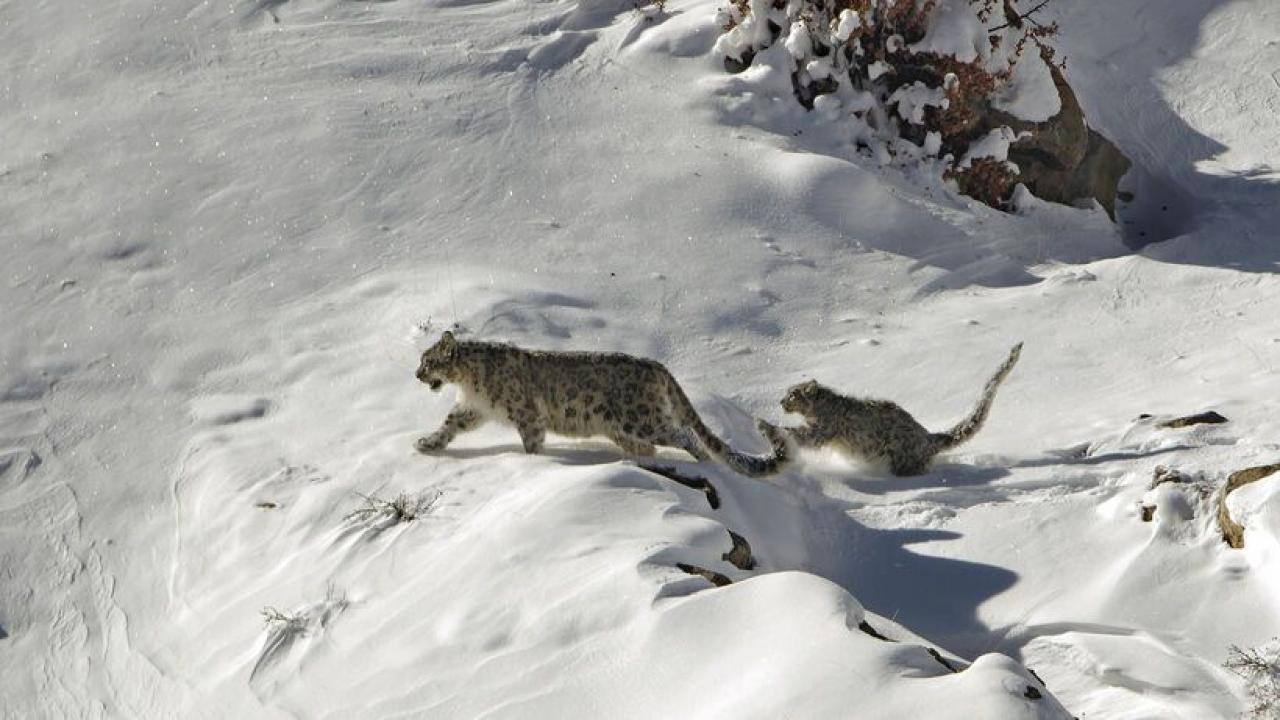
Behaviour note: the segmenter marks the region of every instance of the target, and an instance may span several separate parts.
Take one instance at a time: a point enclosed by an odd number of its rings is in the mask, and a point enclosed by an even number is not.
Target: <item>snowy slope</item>
[[[883,169],[835,141],[817,115],[744,89],[714,58],[715,2],[671,0],[665,13],[636,13],[629,2],[272,2],[0,3],[0,529],[0,706],[9,717],[598,717],[1234,717],[1247,706],[1242,682],[1220,667],[1230,644],[1256,645],[1278,635],[1275,479],[1239,491],[1247,547],[1223,546],[1207,499],[1164,495],[1151,524],[1138,518],[1156,464],[1220,481],[1232,470],[1277,460],[1278,220],[1280,18],[1269,3],[1136,0],[1061,8],[1069,75],[1091,120],[1135,159],[1137,200],[1116,231],[1101,212],[1029,203],[1013,217],[956,197],[923,175]],[[418,352],[453,322],[474,336],[545,348],[621,350],[666,362],[710,423],[738,446],[761,451],[751,415],[788,423],[776,401],[799,378],[896,399],[932,428],[958,419],[1013,341],[1027,347],[984,432],[919,478],[898,478],[819,452],[764,484],[671,452],[663,462],[712,480],[723,504],[639,469],[606,443],[553,440],[546,456],[526,458],[509,428],[483,428],[436,458],[414,454],[411,441],[443,418],[451,396],[426,393],[412,378]],[[438,493],[436,505],[418,521],[387,526],[343,520],[367,494]],[[1166,432],[1135,417],[1214,408],[1231,419],[1223,425]],[[748,571],[729,564],[730,530],[748,539],[758,564]],[[675,565],[703,566],[736,581],[721,589]],[[952,675],[925,648],[976,663]],[[263,624],[266,607],[298,617],[297,627]],[[1049,687],[1030,699],[1025,662]],[[902,642],[886,643],[857,630],[861,621]],[[1124,244],[1171,238],[1135,253]]]

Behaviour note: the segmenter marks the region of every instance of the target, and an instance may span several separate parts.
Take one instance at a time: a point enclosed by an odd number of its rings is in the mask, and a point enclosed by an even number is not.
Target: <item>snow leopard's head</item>
[[[458,343],[451,332],[446,331],[438,342],[422,354],[419,367],[416,373],[416,378],[421,382],[428,385],[432,391],[439,391],[445,383],[452,381],[458,355]]]
[[[807,415],[813,406],[822,389],[816,380],[810,380],[790,387],[780,403],[785,412]]]

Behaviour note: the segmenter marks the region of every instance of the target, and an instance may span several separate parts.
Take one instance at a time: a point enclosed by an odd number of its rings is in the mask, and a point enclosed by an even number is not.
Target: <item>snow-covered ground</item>
[[[1177,469],[1214,489],[1235,469],[1280,461],[1280,7],[1270,0],[1129,0],[1058,4],[1069,77],[1092,123],[1134,159],[1136,200],[1114,227],[1103,212],[1028,202],[1012,216],[956,196],[922,174],[882,168],[836,140],[823,116],[725,72],[711,50],[718,34],[715,0],[668,0],[665,12],[634,10],[630,0],[117,2],[0,2],[0,716],[10,717],[481,717],[1234,718],[1250,706],[1242,680],[1222,667],[1230,645],[1257,646],[1280,634],[1280,475],[1242,488],[1230,504],[1246,528],[1243,550],[1222,544],[1213,496],[1169,485],[1147,492],[1156,465]],[[492,425],[427,458],[411,442],[444,418],[452,393],[431,394],[412,378],[419,352],[455,322],[467,336],[542,348],[616,350],[659,359],[674,372],[710,424],[740,448],[763,451],[751,416],[789,424],[777,401],[800,378],[899,401],[932,429],[958,420],[1014,341],[1027,343],[985,430],[922,477],[902,478],[816,452],[765,483],[668,451],[661,463],[710,480],[720,501],[641,469],[607,443],[552,439],[545,455],[526,457],[513,430]],[[435,500],[416,521],[350,518],[364,495]],[[1230,421],[1166,431],[1159,420],[1213,408]],[[753,569],[730,564],[731,530],[751,544]],[[720,588],[676,565],[701,566],[734,582]]]

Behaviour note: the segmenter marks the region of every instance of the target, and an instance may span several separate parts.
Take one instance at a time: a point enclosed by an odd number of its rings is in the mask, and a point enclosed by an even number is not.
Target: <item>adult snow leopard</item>
[[[528,454],[541,451],[547,431],[571,437],[605,436],[631,456],[651,456],[658,445],[682,449],[701,461],[713,455],[744,476],[758,477],[775,473],[788,461],[787,442],[777,428],[761,420],[756,424],[773,446],[773,455],[758,457],[735,451],[708,429],[673,376],[659,362],[618,353],[540,351],[522,349],[510,344],[458,340],[447,330],[438,342],[422,354],[416,378],[438,392],[447,382],[461,389],[460,398],[439,429],[414,444],[423,454],[444,449],[459,432],[471,430],[492,419],[514,425]]]

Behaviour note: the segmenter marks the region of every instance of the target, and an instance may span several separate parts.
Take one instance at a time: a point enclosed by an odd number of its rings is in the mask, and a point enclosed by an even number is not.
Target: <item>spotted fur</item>
[[[758,420],[758,428],[773,444],[773,456],[759,457],[736,452],[707,428],[673,376],[658,362],[617,353],[530,351],[507,344],[458,340],[448,331],[439,342],[423,353],[416,377],[435,391],[447,383],[460,387],[460,399],[437,431],[416,441],[415,448],[424,453],[443,450],[459,432],[469,431],[492,419],[513,425],[519,433],[526,453],[541,451],[547,431],[571,437],[605,436],[631,456],[651,456],[658,445],[682,449],[700,460],[715,456],[740,473],[754,477],[775,473],[788,459],[786,439],[778,428]]]
[[[791,387],[780,403],[785,411],[803,414],[807,424],[797,428],[780,428],[794,442],[803,447],[833,446],[847,453],[886,465],[893,474],[901,476],[923,474],[938,453],[955,447],[973,437],[984,424],[999,386],[1009,374],[1020,357],[1022,343],[1018,343],[998,370],[987,382],[978,404],[968,417],[946,432],[930,433],[905,410],[891,401],[843,396],[813,380]]]

